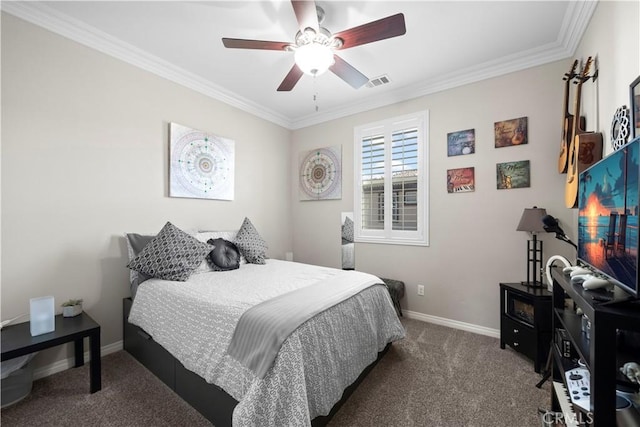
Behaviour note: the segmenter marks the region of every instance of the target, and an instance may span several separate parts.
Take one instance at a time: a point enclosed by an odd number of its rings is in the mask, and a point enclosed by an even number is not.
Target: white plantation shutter
[[[361,188],[362,194],[361,198],[362,202],[361,214],[363,227],[370,229],[384,229],[384,197],[384,193],[380,191],[384,186],[385,166],[385,156],[384,135],[375,135],[365,138],[361,140],[362,149],[361,162],[362,170],[361,175],[362,181]]]
[[[428,111],[357,127],[354,131],[355,186],[354,232],[355,242],[366,242],[423,245],[428,245],[428,174],[427,143]]]
[[[406,203],[406,194],[417,191],[418,165],[418,128],[411,128],[392,133],[392,173],[393,195],[393,204],[392,209],[393,213],[392,230],[417,230],[417,204]]]

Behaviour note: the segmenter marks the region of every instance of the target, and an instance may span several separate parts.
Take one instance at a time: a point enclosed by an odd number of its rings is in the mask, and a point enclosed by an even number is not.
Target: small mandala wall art
[[[189,128],[180,124],[170,123],[170,145],[169,196],[174,197],[228,200],[234,200],[234,177],[235,141]]]
[[[320,148],[301,153],[299,159],[299,198],[301,201],[312,200],[320,200],[341,199],[342,183],[342,171],[341,146],[334,146],[332,147]]]

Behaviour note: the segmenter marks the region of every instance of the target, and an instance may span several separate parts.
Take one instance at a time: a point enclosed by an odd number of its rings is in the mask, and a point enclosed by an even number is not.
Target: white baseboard
[[[436,324],[466,331],[482,335],[498,338],[500,337],[500,332],[498,329],[494,329],[463,322],[426,314],[405,310],[403,310],[403,314],[408,318],[425,322]]]
[[[35,380],[69,369],[75,365],[75,360],[73,357],[55,362],[52,364],[35,369],[32,378]],[[121,340],[114,343],[101,347],[101,357],[123,349],[123,341]],[[89,351],[84,352],[84,359],[85,363],[90,360]]]
[[[500,330],[489,328],[476,325],[440,317],[407,310],[403,310],[403,315],[408,318],[449,327],[496,338],[500,338]],[[39,368],[34,371],[34,380],[36,380],[68,369],[74,366],[75,362],[74,357],[58,361],[52,364]],[[114,343],[101,347],[101,357],[123,349],[123,341],[121,340]],[[84,354],[85,363],[90,360],[88,350]]]

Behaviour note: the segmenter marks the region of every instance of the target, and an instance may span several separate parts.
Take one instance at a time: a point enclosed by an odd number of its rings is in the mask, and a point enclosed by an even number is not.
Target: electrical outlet
[[[417,288],[417,292],[419,296],[424,296],[424,285],[418,285]]]

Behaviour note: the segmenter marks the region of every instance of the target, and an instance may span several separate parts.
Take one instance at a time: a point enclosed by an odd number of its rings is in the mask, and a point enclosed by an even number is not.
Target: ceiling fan
[[[328,69],[357,90],[370,80],[363,74],[336,54],[335,51],[349,48],[406,34],[404,15],[400,13],[355,27],[333,34],[325,28],[320,26],[324,19],[324,10],[312,1],[298,1],[292,0],[291,2],[300,28],[296,35],[294,43],[271,41],[225,38],[221,38],[225,48],[255,49],[285,51],[294,51],[295,63],[278,88],[277,91],[291,91],[304,73],[315,76],[323,73]]]

